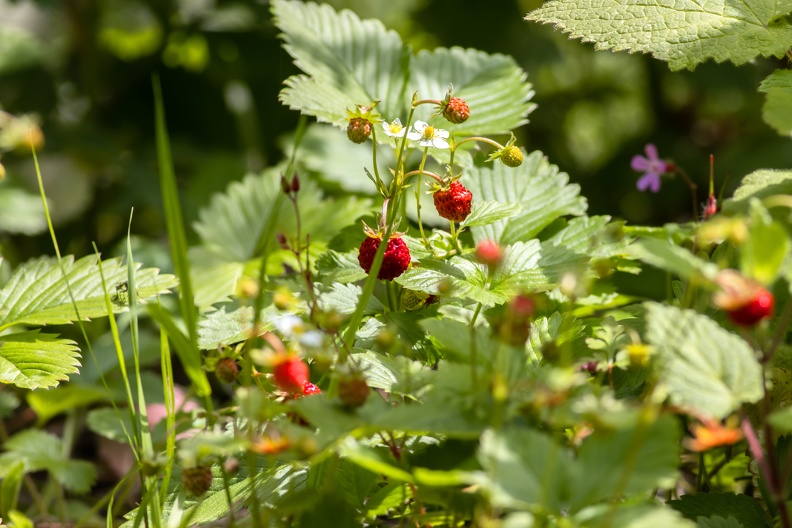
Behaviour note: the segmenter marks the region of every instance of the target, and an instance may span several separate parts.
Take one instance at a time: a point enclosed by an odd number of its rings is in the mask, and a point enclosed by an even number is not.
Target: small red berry
[[[727,312],[731,320],[738,325],[747,326],[753,326],[762,319],[771,316],[774,311],[774,298],[772,294],[764,288],[760,288],[749,302],[737,308]]]
[[[339,398],[344,406],[351,409],[358,408],[365,404],[370,392],[369,387],[364,377],[359,374],[354,374],[340,379],[338,388],[339,394]]]
[[[492,270],[498,267],[502,261],[503,257],[503,252],[498,243],[490,240],[484,240],[477,245],[475,251],[475,257],[477,261],[485,265]]]
[[[353,142],[359,144],[364,142],[371,136],[372,130],[372,123],[366,119],[361,117],[357,117],[349,120],[347,131],[348,138]]]
[[[273,372],[276,385],[283,391],[294,394],[302,394],[305,386],[309,379],[309,369],[307,364],[298,357],[294,356],[290,356],[275,365]]]
[[[411,259],[409,250],[405,242],[399,237],[389,238],[381,267],[377,278],[381,280],[392,280],[402,274],[409,266]],[[381,239],[373,237],[367,236],[360,247],[358,259],[360,266],[369,274]]]
[[[456,124],[462,123],[468,119],[470,115],[469,107],[465,101],[456,97],[451,97],[443,107],[442,114],[449,122]]]
[[[317,394],[321,394],[321,389],[314,384],[310,382],[306,382],[303,387],[302,395],[309,396]]]
[[[439,215],[446,219],[457,222],[461,222],[465,220],[471,211],[472,193],[467,189],[456,179],[449,185],[448,189],[442,189],[435,192],[433,196],[435,206]]]
[[[229,357],[221,358],[217,363],[215,367],[215,373],[219,380],[225,383],[233,383],[237,378],[239,374],[239,365],[235,360]]]
[[[210,466],[196,466],[183,469],[181,475],[181,482],[184,489],[191,495],[195,497],[200,497],[210,489],[212,481],[212,474]]]

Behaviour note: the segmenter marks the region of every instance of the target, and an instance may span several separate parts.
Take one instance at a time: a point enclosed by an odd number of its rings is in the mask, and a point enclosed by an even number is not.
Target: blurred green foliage
[[[104,254],[119,254],[131,208],[135,209],[132,227],[137,254],[167,265],[165,232],[156,170],[151,75],[160,72],[186,220],[190,225],[210,196],[250,171],[257,172],[282,160],[284,137],[295,128],[298,115],[279,104],[277,96],[285,78],[297,72],[277,37],[267,2],[208,0],[0,0],[0,108],[14,115],[36,114],[47,141],[39,156],[53,216],[64,253],[89,254],[94,240]],[[715,154],[716,188],[726,183],[727,197],[743,176],[758,168],[779,168],[792,166],[789,144],[762,121],[759,82],[778,65],[768,59],[741,67],[708,63],[691,72],[670,72],[666,64],[635,54],[599,52],[550,28],[522,20],[526,13],[542,4],[539,0],[500,1],[497,7],[471,0],[450,3],[438,0],[332,0],[333,7],[353,9],[363,18],[376,17],[395,30],[416,49],[459,46],[512,55],[529,74],[538,107],[517,134],[528,150],[539,149],[581,186],[592,214],[610,214],[634,223],[660,224],[691,217],[689,191],[682,180],[667,180],[658,195],[637,192],[629,160],[649,142],[657,144],[662,158],[674,160],[698,182],[703,202],[710,154]],[[44,224],[31,219],[30,209],[37,208],[33,163],[26,153],[10,152],[1,159],[9,175],[0,185],[0,252],[7,267],[52,250]]]

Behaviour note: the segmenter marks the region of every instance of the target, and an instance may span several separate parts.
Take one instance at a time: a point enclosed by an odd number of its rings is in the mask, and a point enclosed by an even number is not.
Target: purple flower
[[[673,165],[659,158],[657,149],[655,145],[650,143],[645,146],[646,157],[641,155],[635,155],[631,161],[631,166],[633,170],[645,173],[639,178],[637,185],[638,190],[643,191],[649,190],[655,193],[660,190],[662,175],[673,170]]]

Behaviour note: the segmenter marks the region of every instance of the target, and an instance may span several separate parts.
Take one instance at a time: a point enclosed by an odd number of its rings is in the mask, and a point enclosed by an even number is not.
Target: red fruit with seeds
[[[409,266],[411,259],[409,250],[405,242],[399,237],[394,237],[389,239],[381,266],[377,278],[381,280],[392,280],[402,274]],[[371,236],[367,236],[360,247],[358,259],[360,266],[369,274],[381,239]]]
[[[744,326],[753,326],[762,319],[773,315],[774,309],[774,298],[772,294],[764,288],[760,288],[754,294],[750,301],[743,305],[735,309],[728,311],[729,318],[736,324]]]
[[[310,382],[306,382],[303,387],[302,395],[309,396],[317,394],[321,394],[321,389],[314,384]]]
[[[365,142],[371,135],[372,129],[372,125],[370,121],[364,118],[357,117],[349,120],[347,131],[348,138],[353,142],[359,144]]]
[[[439,215],[446,219],[457,222],[461,222],[465,220],[471,211],[472,193],[462,185],[459,181],[455,180],[449,185],[448,189],[442,189],[435,192],[433,196],[435,206]]]
[[[210,489],[212,481],[212,474],[210,466],[196,466],[182,469],[181,482],[185,490],[191,495],[195,497],[200,497]]]
[[[302,394],[305,386],[309,379],[309,369],[306,363],[296,356],[290,356],[277,363],[274,367],[273,374],[276,385],[283,391],[294,394]]]
[[[477,245],[475,251],[475,257],[477,261],[487,266],[491,270],[496,269],[502,261],[503,257],[503,252],[498,243],[490,240],[484,240]]]
[[[443,107],[442,114],[449,122],[456,124],[462,123],[468,119],[470,115],[469,107],[465,101],[456,97],[451,97]]]
[[[369,386],[363,376],[359,374],[342,377],[339,381],[338,391],[339,398],[344,406],[351,409],[361,407],[366,401],[370,392]]]
[[[237,379],[239,372],[239,365],[235,360],[229,357],[219,359],[215,367],[215,373],[219,380],[225,383],[232,383]]]

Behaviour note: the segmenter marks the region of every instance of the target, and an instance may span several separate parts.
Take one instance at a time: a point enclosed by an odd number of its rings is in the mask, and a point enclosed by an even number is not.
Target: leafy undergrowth
[[[13,417],[2,428],[0,515],[14,526],[67,521],[83,526],[390,526],[727,527],[790,526],[792,355],[790,324],[792,172],[761,170],[747,176],[733,198],[718,205],[711,189],[704,220],[658,227],[630,226],[606,216],[589,216],[579,186],[542,154],[516,145],[513,133],[535,107],[526,73],[509,57],[456,48],[413,53],[397,34],[376,21],[311,3],[275,0],[271,6],[286,49],[303,73],[287,79],[280,100],[306,117],[284,146],[289,162],[244,176],[206,204],[193,228],[198,243],[187,245],[158,79],[155,88],[159,165],[174,275],[136,264],[129,242],[125,259],[42,258],[18,267],[0,292],[0,418]],[[555,0],[529,15],[608,48],[651,52],[677,70],[710,58],[740,62],[785,51],[789,28],[783,16],[762,30],[750,17],[782,15],[767,6],[751,11],[716,3],[698,13],[718,39],[697,31],[678,10],[626,1],[586,4]],[[762,83],[770,113],[785,97],[782,71]],[[668,292],[665,298],[642,295],[635,279]],[[60,337],[57,326],[75,323],[83,340]],[[647,147],[647,155],[666,172],[678,171]],[[84,446],[98,454],[99,461],[84,461]],[[754,48],[734,46],[733,38],[750,39]],[[663,19],[666,26],[645,28],[648,19]],[[693,46],[691,34],[710,47]],[[638,22],[612,27],[625,17]]]

